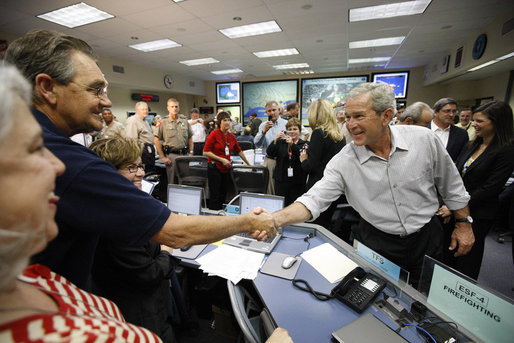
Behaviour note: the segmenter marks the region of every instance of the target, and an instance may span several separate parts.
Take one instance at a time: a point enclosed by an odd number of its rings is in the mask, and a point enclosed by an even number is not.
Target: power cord
[[[308,235],[303,238],[296,238],[290,237],[283,235],[282,234],[282,238],[294,240],[302,240],[305,242],[307,242],[307,247],[304,251],[309,249],[310,245],[310,239],[315,236],[314,235],[313,233],[309,233]],[[295,255],[295,257],[298,257],[303,251]]]
[[[294,286],[302,290],[310,293],[319,300],[322,301],[327,301],[333,298],[331,295],[319,292],[312,289],[308,282],[302,279],[294,279],[292,282]]]
[[[428,331],[421,327],[417,325],[413,324],[402,324],[402,326],[412,326],[418,329],[419,330],[423,331],[434,343],[438,343],[435,339]]]

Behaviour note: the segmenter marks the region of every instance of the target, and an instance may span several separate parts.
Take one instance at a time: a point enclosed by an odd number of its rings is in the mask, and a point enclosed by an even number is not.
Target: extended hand
[[[437,213],[437,215],[441,216],[443,219],[443,223],[445,224],[449,222],[451,218],[452,212],[448,209],[446,205],[442,205],[439,209]]]
[[[162,157],[162,162],[166,165],[171,165],[172,163],[172,162],[169,158],[165,157],[163,159]]]
[[[266,340],[266,343],[293,343],[292,339],[289,335],[287,330],[283,328],[276,328],[273,332],[271,336]]]
[[[277,232],[277,228],[275,227],[274,220],[270,213],[263,208],[257,207],[252,210],[249,214],[252,222],[251,223],[252,230],[251,231],[251,236],[256,239],[262,241],[274,236]]]
[[[467,254],[471,249],[474,243],[475,239],[472,228],[470,223],[456,223],[455,228],[451,236],[451,242],[449,250],[454,250],[458,244],[458,249],[454,256],[456,257]]]

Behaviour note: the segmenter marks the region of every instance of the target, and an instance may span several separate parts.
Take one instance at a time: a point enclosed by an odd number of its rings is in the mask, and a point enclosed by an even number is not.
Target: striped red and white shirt
[[[33,265],[26,268],[19,278],[23,281],[31,284],[37,287],[54,299],[58,305],[58,313],[53,312],[36,314],[0,325],[0,342],[39,342],[43,343],[50,342],[54,343],[69,342],[133,342],[156,343],[161,341],[155,334],[148,330],[125,322],[119,309],[113,302],[80,289],[64,278],[41,265]]]

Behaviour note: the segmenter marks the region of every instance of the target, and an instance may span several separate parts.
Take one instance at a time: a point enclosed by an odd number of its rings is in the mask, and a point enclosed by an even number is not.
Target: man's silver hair
[[[35,230],[40,228],[31,228],[26,225],[31,221],[29,219],[19,218],[20,222],[15,228],[6,228],[0,227],[0,292],[10,287],[18,275],[28,263],[29,253],[28,249],[33,249],[32,242],[35,232],[41,230]],[[15,67],[5,64],[0,64],[0,153],[2,153],[2,147],[7,137],[14,126],[16,105],[19,98],[29,106],[31,99],[31,86],[28,82]],[[27,210],[27,218],[32,214]],[[0,212],[4,211],[0,207]]]
[[[418,123],[420,121],[423,110],[428,110],[431,114],[431,115],[433,119],[434,113],[431,107],[427,104],[423,102],[416,102],[411,105],[407,107],[400,117],[399,120],[403,122],[404,121],[409,117],[411,117],[412,118],[414,123]]]
[[[346,100],[354,99],[362,95],[369,94],[371,99],[371,108],[378,114],[376,115],[381,115],[386,109],[391,108],[394,116],[396,113],[396,104],[395,95],[393,91],[389,86],[385,84],[371,83],[363,83],[358,86],[352,89],[348,94]]]

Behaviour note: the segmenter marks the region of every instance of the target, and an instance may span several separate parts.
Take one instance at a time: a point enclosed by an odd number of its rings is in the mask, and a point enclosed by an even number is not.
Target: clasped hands
[[[265,208],[257,207],[247,214],[250,220],[250,235],[254,238],[260,241],[264,241],[274,236],[277,232],[277,228],[274,220],[271,214]]]

